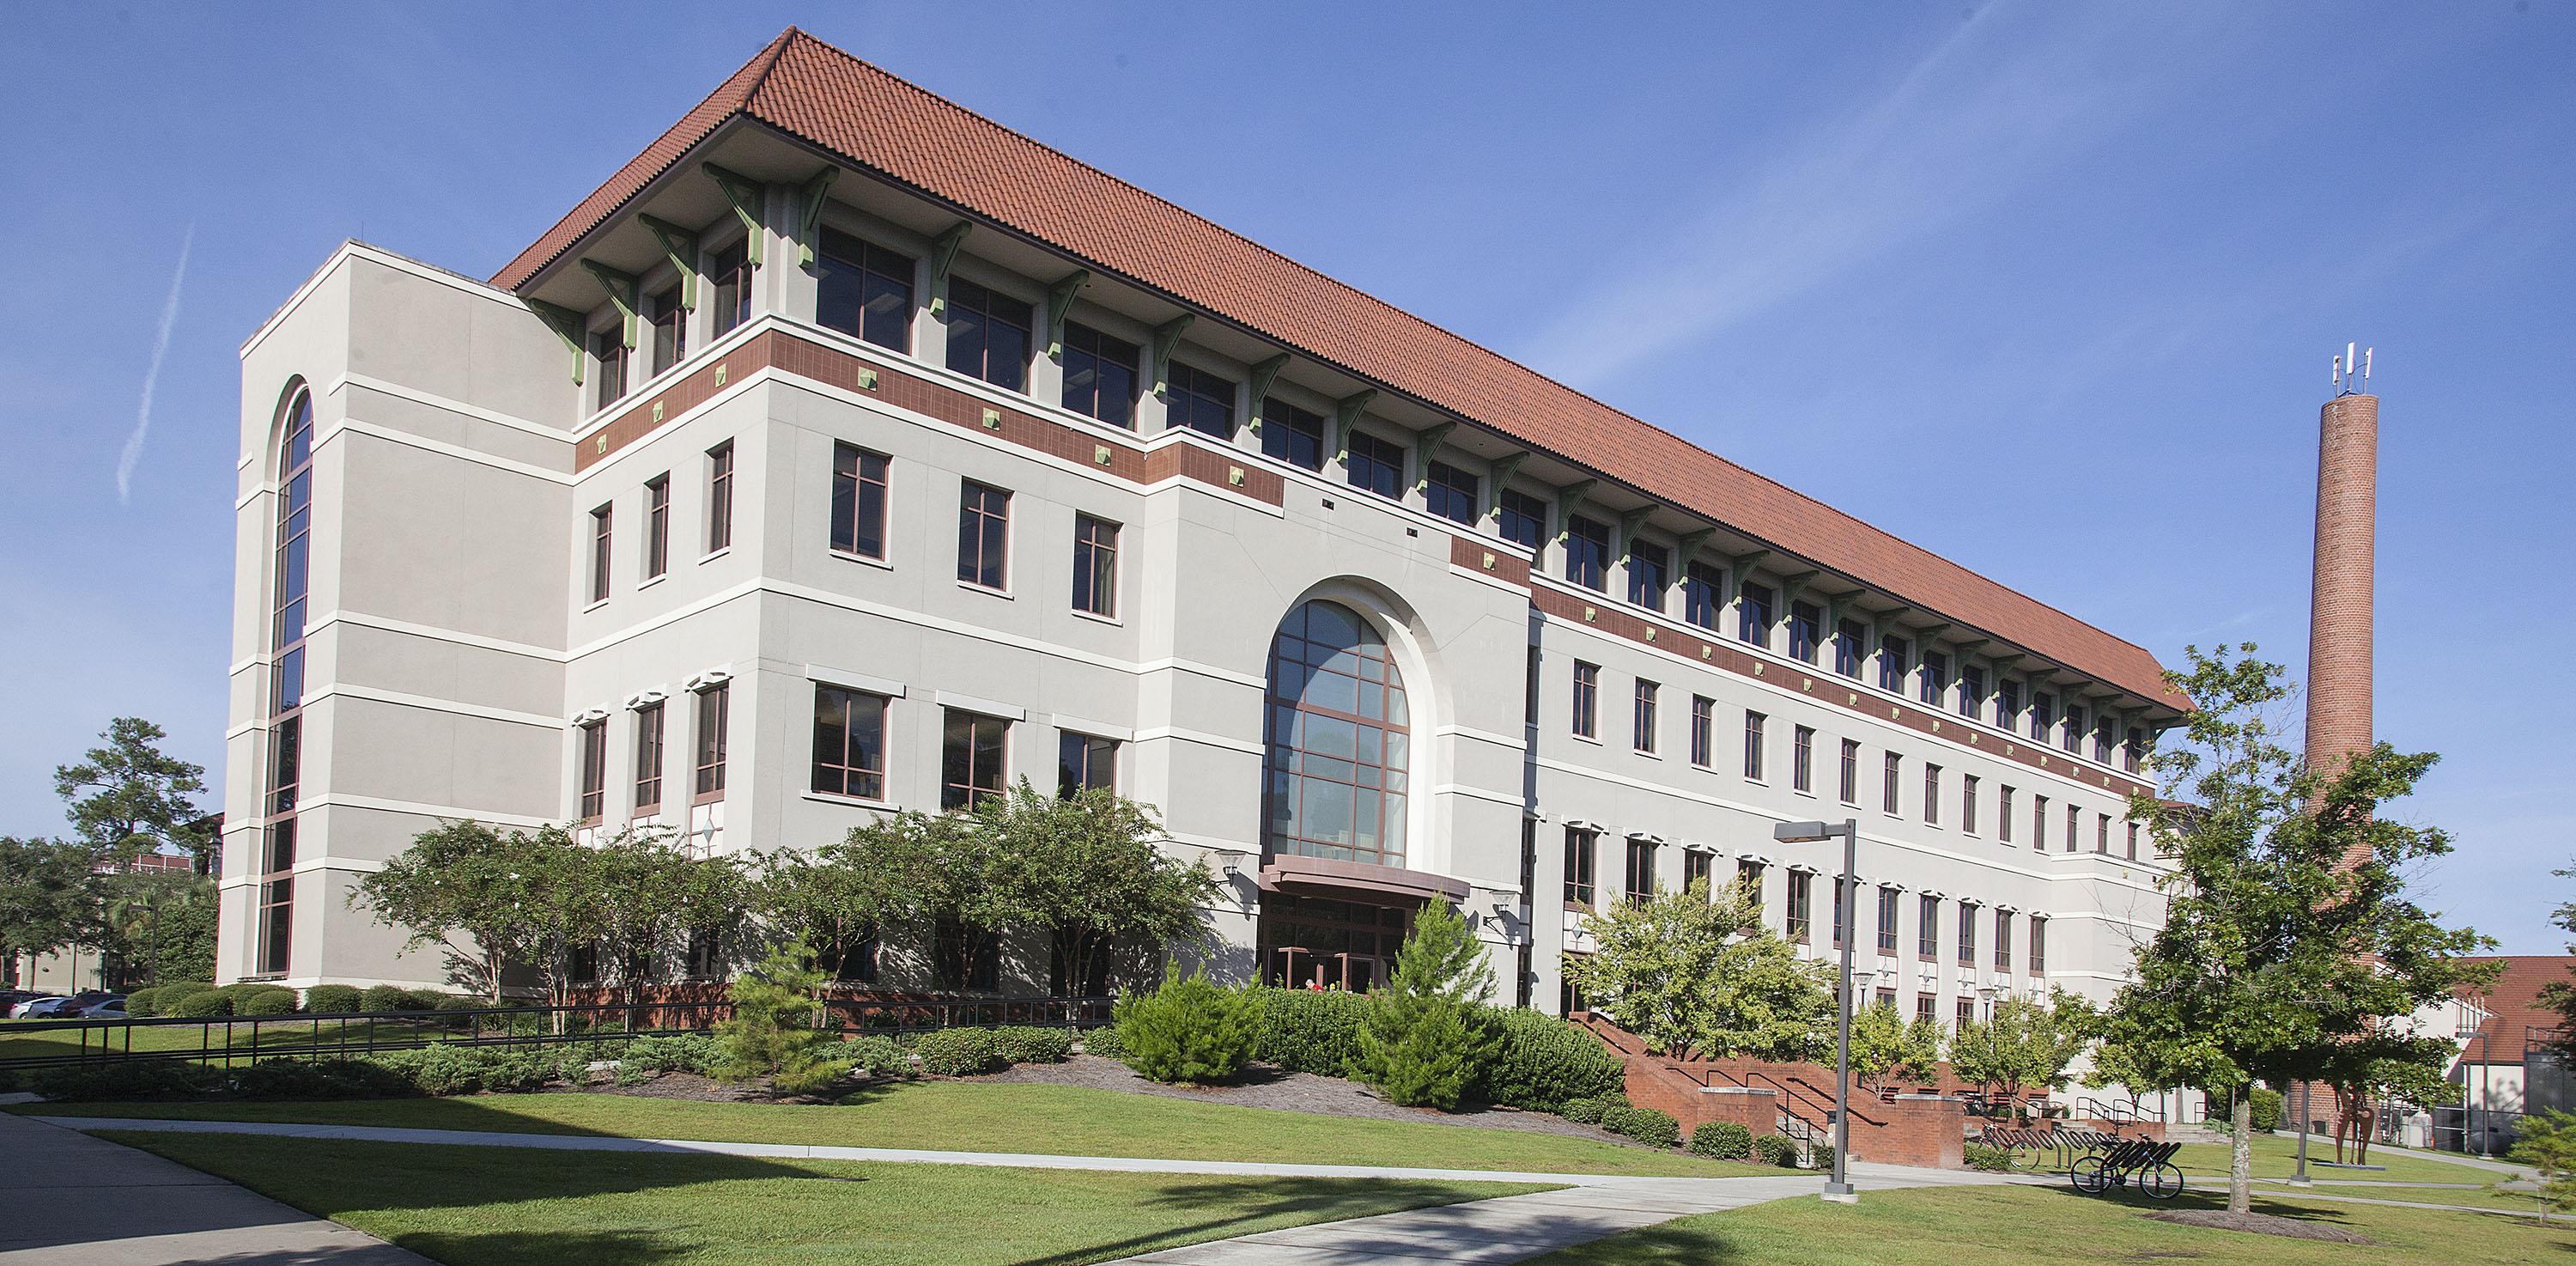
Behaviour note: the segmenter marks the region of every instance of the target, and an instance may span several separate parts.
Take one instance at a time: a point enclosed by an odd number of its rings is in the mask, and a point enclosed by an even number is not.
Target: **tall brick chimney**
[[[2323,406],[2321,417],[2313,565],[2311,634],[2306,710],[2305,755],[2313,767],[2336,767],[2373,744],[2373,625],[2376,457],[2379,400],[2359,390],[2365,380],[2348,361],[2338,363],[2337,381],[2343,392]]]

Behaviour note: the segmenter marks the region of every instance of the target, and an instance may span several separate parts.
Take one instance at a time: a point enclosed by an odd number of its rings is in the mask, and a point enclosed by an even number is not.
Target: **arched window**
[[[303,691],[311,518],[313,417],[309,391],[297,390],[288,408],[280,436],[270,650],[273,657],[267,781],[262,814],[264,840],[259,863],[260,929],[251,966],[254,974],[274,976],[289,972],[298,820],[296,816],[301,764],[300,704]]]
[[[1403,682],[1381,635],[1354,611],[1335,603],[1313,600],[1292,611],[1277,630],[1269,665],[1265,851],[1391,865],[1404,864],[1410,717]]]

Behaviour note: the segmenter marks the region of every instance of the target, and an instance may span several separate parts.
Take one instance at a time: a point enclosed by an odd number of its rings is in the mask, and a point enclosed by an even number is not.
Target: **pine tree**
[[[775,949],[756,969],[731,984],[732,1016],[716,1024],[716,1036],[725,1054],[717,1074],[729,1080],[747,1081],[768,1075],[775,1090],[787,1094],[814,1094],[824,1089],[850,1071],[850,1061],[826,1059],[833,1036],[817,1025],[825,980],[810,949],[797,942]]]
[[[1434,901],[1421,910],[1399,954],[1391,981],[1377,994],[1361,1033],[1362,1078],[1398,1105],[1454,1108],[1483,1065],[1491,1035],[1480,1006],[1494,990],[1494,975],[1481,947],[1454,906]]]

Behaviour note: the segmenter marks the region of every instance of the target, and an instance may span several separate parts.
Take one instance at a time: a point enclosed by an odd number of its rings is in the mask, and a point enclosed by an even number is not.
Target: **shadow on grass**
[[[1264,1178],[1202,1181],[1173,1186],[1138,1202],[1141,1209],[1224,1209],[1226,1213],[1046,1256],[1025,1259],[1014,1266],[1068,1266],[1238,1235],[1267,1220],[1282,1219],[1268,1230],[1398,1212],[1410,1209],[1464,1203],[1454,1185],[1402,1181],[1374,1181],[1362,1186],[1345,1179]],[[1422,1256],[1439,1257],[1446,1246],[1427,1240],[1417,1249]]]

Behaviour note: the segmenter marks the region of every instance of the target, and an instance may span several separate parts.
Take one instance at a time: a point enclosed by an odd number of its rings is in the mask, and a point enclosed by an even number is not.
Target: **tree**
[[[720,937],[739,923],[743,910],[743,864],[734,856],[695,858],[666,830],[625,828],[602,836],[566,857],[561,872],[572,892],[587,900],[594,912],[586,922],[603,966],[609,971],[630,1009],[644,1005],[647,988],[672,976],[672,965],[683,962],[696,936]]]
[[[2507,1158],[2536,1168],[2541,1178],[2540,1199],[2547,1207],[2563,1211],[2576,1206],[2576,1116],[2558,1110],[2524,1116],[2519,1127],[2519,1139]]]
[[[96,874],[97,851],[85,845],[57,840],[0,836],[0,962],[14,962],[18,955],[42,955],[76,945],[97,945],[103,936],[100,876]]]
[[[2538,1000],[2540,1007],[2558,1014],[2560,1023],[2543,1041],[2563,1058],[2576,1060],[2576,979],[2548,981],[2542,985]],[[2561,903],[2551,917],[2552,923],[2562,930],[2576,935],[2576,900]],[[2569,867],[2551,872],[2561,878],[2576,877],[2576,862]],[[2568,945],[2570,954],[2576,954],[2576,942]],[[2571,968],[2571,976],[2576,976],[2576,968]]]
[[[1941,1032],[1936,1022],[1919,1017],[1909,1022],[1901,1017],[1893,1002],[1881,1000],[1854,1013],[1850,1045],[1852,1069],[1861,1083],[1874,1093],[1884,1094],[1889,1084],[1898,1080],[1928,1080],[1936,1075],[1941,1052]]]
[[[977,852],[988,868],[982,877],[991,927],[1007,923],[1037,928],[1050,939],[1055,992],[1088,994],[1107,988],[1098,969],[1115,945],[1157,946],[1201,932],[1216,883],[1203,862],[1184,864],[1157,846],[1166,836],[1152,808],[1097,787],[1063,797],[1039,794],[1025,777],[1005,796],[984,801],[973,813],[976,829],[991,845]]]
[[[1950,1042],[1952,1070],[1961,1080],[1986,1087],[1992,1100],[2017,1103],[2026,1091],[2061,1088],[2069,1081],[2068,1068],[2090,1039],[2096,1016],[2089,1002],[2062,989],[2053,989],[2048,1001],[2025,997],[2003,998],[1994,1003],[1987,1019],[1962,1022]]]
[[[2168,920],[2138,960],[2136,980],[2118,993],[2112,1007],[2134,1031],[2190,1035],[2190,1058],[2205,1064],[2199,1083],[2222,1089],[2316,1078],[2340,1060],[2417,1057],[2422,1051],[2377,1019],[2409,1017],[2483,974],[2459,959],[2492,943],[2466,929],[2451,929],[2405,896],[2406,868],[2450,851],[2445,832],[2379,817],[2377,806],[2405,797],[2437,758],[2430,753],[2402,754],[2384,742],[2329,770],[2312,767],[2281,747],[2270,712],[2289,694],[2280,667],[2254,659],[2248,643],[2239,656],[2190,648],[2191,672],[2166,674],[2170,688],[2198,704],[2186,721],[2186,742],[2158,757],[2168,792],[2188,802],[2138,796],[2131,817],[2147,823],[2176,866],[2166,878]],[[2229,1209],[2250,1208],[2250,1098],[2235,1111]]]
[[[1446,901],[1432,900],[1417,913],[1386,986],[1374,993],[1360,1031],[1361,1077],[1397,1105],[1452,1109],[1481,1070],[1491,1041],[1490,1021],[1481,1008],[1494,989],[1494,974],[1484,952],[1459,912]]]
[[[730,985],[731,1016],[715,1025],[716,1037],[725,1055],[716,1072],[727,1080],[748,1081],[767,1076],[776,1090],[789,1094],[814,1094],[849,1072],[850,1061],[824,1058],[833,1037],[819,1026],[825,980],[810,949],[795,941],[773,950],[757,967]]]
[[[412,845],[386,862],[382,869],[362,877],[347,901],[351,908],[368,910],[376,922],[408,931],[407,948],[439,947],[446,956],[449,976],[470,981],[497,1006],[502,999],[502,969],[507,959],[533,951],[530,902],[544,851],[550,844],[570,847],[569,837],[543,843],[519,831],[504,833],[480,821],[445,822],[416,836]],[[466,948],[452,943],[460,935],[470,943]]]
[[[746,888],[746,901],[753,915],[777,934],[814,948],[819,969],[830,979],[843,978],[845,958],[890,920],[906,911],[884,869],[863,863],[859,846],[846,839],[815,850],[782,849],[758,856]]]
[[[2134,1116],[2143,1092],[2178,1086],[2203,1085],[2223,1064],[2212,1035],[2176,1027],[2179,1018],[2166,1009],[2143,1007],[2111,1009],[2100,1018],[2084,1084],[2097,1090],[2116,1084],[2128,1095]]]
[[[216,893],[213,881],[187,872],[123,872],[95,876],[102,901],[100,953],[120,968],[126,978],[160,982],[213,980],[216,927]]]
[[[1659,889],[1643,904],[1616,903],[1592,915],[1586,925],[1598,948],[1589,956],[1567,955],[1564,970],[1597,1008],[1661,1053],[1799,1060],[1815,1057],[1824,1047],[1833,1017],[1833,970],[1824,963],[1800,960],[1792,946],[1762,925],[1759,910],[1748,895],[1730,885],[1714,900],[1704,879],[1680,893]]]
[[[140,717],[116,717],[101,736],[104,745],[90,750],[82,761],[55,769],[55,790],[69,805],[68,816],[76,836],[91,846],[103,860],[122,863],[165,847],[188,851],[203,874],[212,841],[200,824],[205,816],[189,798],[204,791],[202,767],[164,754],[157,745],[168,736],[160,727]]]

